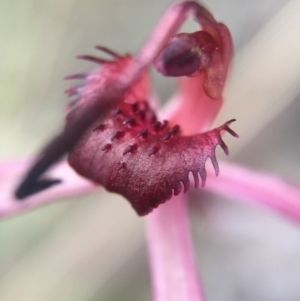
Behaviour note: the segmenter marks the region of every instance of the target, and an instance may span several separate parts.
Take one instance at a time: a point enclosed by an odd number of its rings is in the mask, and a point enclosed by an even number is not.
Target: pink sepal
[[[215,193],[231,197],[237,200],[260,204],[273,210],[299,223],[300,221],[300,188],[297,186],[290,183],[278,176],[271,174],[259,172],[249,169],[240,165],[221,162],[220,167],[221,171],[219,177],[213,177],[214,170],[207,165],[207,170],[209,178],[206,185],[206,189],[213,191]]]
[[[17,160],[0,163],[0,217],[5,217],[43,205],[53,203],[56,201],[69,197],[88,193],[100,188],[99,186],[93,185],[93,183],[79,176],[71,169],[66,161],[63,161],[53,166],[53,167],[48,174],[54,178],[62,179],[62,184],[56,185],[44,191],[20,201],[15,199],[12,193],[23,175],[33,161],[29,159],[20,159]]]

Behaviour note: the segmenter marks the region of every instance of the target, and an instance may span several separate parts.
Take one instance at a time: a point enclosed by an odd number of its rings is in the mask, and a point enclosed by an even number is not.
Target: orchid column
[[[210,13],[201,6],[193,2],[185,2],[180,5],[182,10],[188,6],[192,15],[202,26],[202,30],[191,34],[182,33],[172,37],[155,61],[155,66],[158,71],[166,76],[179,76],[179,89],[165,112],[166,116],[173,124],[177,123],[181,124],[184,134],[193,134],[210,129],[211,125],[222,105],[222,94],[232,54],[232,42],[230,34],[226,26],[216,22]],[[187,203],[184,195],[179,195],[160,207],[147,217],[148,244],[154,301],[200,301],[205,299],[198,276],[194,257],[187,210]],[[200,169],[199,171],[203,187],[206,179],[206,172]],[[217,175],[218,173],[218,165],[214,157],[210,156]],[[196,186],[200,184],[193,171]],[[178,5],[170,9],[178,10]],[[221,145],[227,154],[227,148]]]

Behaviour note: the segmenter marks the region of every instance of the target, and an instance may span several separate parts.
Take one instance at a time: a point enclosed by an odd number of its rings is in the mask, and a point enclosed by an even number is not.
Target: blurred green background
[[[110,0],[94,1],[64,0],[0,0],[0,67],[0,110],[1,160],[33,156],[45,142],[62,127],[64,116],[63,109],[68,100],[62,91],[70,85],[61,79],[67,74],[78,71],[88,71],[94,66],[90,63],[75,60],[76,54],[97,53],[92,47],[97,44],[105,45],[120,52],[136,52],[146,39],[159,18],[172,1],[158,0]],[[138,217],[122,197],[102,192],[34,210],[0,222],[0,301],[24,301],[53,300],[74,301],[151,300],[150,283],[146,253],[144,220]],[[232,126],[242,137],[236,140],[226,137],[231,152],[229,159],[257,169],[275,172],[295,183],[299,183],[299,154],[300,30],[300,0],[257,0],[251,1],[229,0],[202,1],[219,20],[227,24],[232,31],[236,53],[226,95],[226,105],[217,122],[221,123],[232,118],[239,120]],[[232,195],[226,202],[201,190],[198,194],[192,191],[191,212],[197,259],[208,301],[270,300],[275,301],[300,300],[300,227],[263,209],[235,202]],[[175,90],[175,81],[163,79],[154,73],[154,81],[158,94],[164,102]],[[184,28],[195,28],[191,21]]]

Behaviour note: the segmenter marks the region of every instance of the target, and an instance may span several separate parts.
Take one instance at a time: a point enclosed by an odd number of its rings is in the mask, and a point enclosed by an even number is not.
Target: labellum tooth
[[[201,179],[201,186],[204,187],[206,182],[207,172],[206,174],[205,166],[201,166],[203,167],[200,167],[199,172]]]
[[[111,61],[100,58],[89,55],[80,55],[78,56],[77,57],[77,58],[83,60],[87,60],[93,62],[97,64],[102,64],[111,63],[114,61]]]
[[[113,116],[120,115],[124,115],[123,111],[120,109],[118,108],[114,111]]]
[[[117,58],[121,58],[122,56],[114,51],[104,46],[98,45],[97,46],[96,44],[95,49],[105,52],[105,53]]]
[[[83,73],[77,73],[66,75],[64,78],[64,80],[79,79],[86,79],[84,78],[88,77],[89,74],[87,73],[81,72]]]
[[[179,195],[182,189],[182,186],[180,181],[179,181],[174,185],[176,186],[172,188],[174,189],[174,194],[175,196]]]
[[[167,120],[163,120],[162,127],[161,125],[161,130],[165,129],[168,124],[168,121]]]
[[[167,132],[169,133],[165,134],[165,137],[164,135],[163,140],[167,141],[168,140],[171,138],[172,134],[172,132]]]
[[[126,154],[131,152],[131,153],[137,150],[137,146],[135,143],[134,145],[130,145],[126,147],[123,153],[123,155],[127,155]]]
[[[231,123],[236,121],[236,119],[232,119],[228,121],[224,124],[222,129],[227,131],[229,133],[234,137],[238,138],[239,137],[238,134],[237,134],[230,128],[229,127],[229,126]]]
[[[125,162],[120,162],[118,165],[117,169],[118,171],[122,169],[126,169],[127,165]]]
[[[149,158],[150,156],[155,154],[159,151],[160,147],[157,145],[156,145],[152,147],[149,152],[148,154]]]
[[[78,103],[80,99],[76,99],[74,100],[73,100],[68,103],[67,104],[65,108],[65,111],[68,111],[74,108],[75,108]],[[68,116],[67,119],[68,121]]]
[[[218,176],[219,172],[219,167],[216,157],[214,153],[213,153],[209,156],[210,158],[215,171],[215,175]]]
[[[106,144],[100,149],[103,151],[107,151],[111,149],[112,147],[113,146],[109,143],[107,144]]]
[[[223,150],[226,155],[230,154],[229,153],[228,148],[227,146],[221,138],[219,140],[219,144]]]
[[[133,112],[137,113],[135,112],[137,112],[139,107],[139,103],[137,102],[136,102],[131,105],[132,107]]]
[[[136,137],[139,138],[139,137],[146,138],[148,135],[148,129],[144,128],[146,129],[144,129],[138,133]]]
[[[152,124],[151,125],[155,131],[158,131],[159,130],[161,126],[161,122],[160,121],[156,121]]]
[[[140,118],[143,122],[144,121],[146,116],[146,112],[143,110],[139,110],[136,112],[137,116],[138,114]]]
[[[237,134],[231,129],[227,126],[224,126],[224,130],[225,130],[231,134],[233,136],[237,138],[240,136]]]
[[[184,193],[185,193],[189,190],[190,186],[190,183],[188,177],[187,177],[182,180],[182,181],[184,188]]]
[[[180,130],[180,126],[178,125],[176,125],[172,127],[170,131],[172,134],[177,134]]]
[[[80,87],[81,89],[81,85],[76,85],[78,86],[73,86],[66,89],[65,92],[69,98],[70,97],[77,95],[79,92]]]
[[[150,123],[154,124],[157,120],[157,117],[156,116],[152,111],[149,115],[149,117]]]
[[[199,182],[198,171],[196,170],[192,170],[192,173],[194,178],[195,188],[198,188],[199,186]]]
[[[125,125],[134,125],[135,123],[135,118],[134,117],[130,117],[126,119],[123,121],[124,126]]]
[[[104,130],[106,126],[104,124],[100,124],[100,125],[93,129],[93,132],[98,131],[103,131]]]
[[[149,105],[147,101],[143,100],[139,102],[140,106],[140,109],[143,110],[149,110]]]
[[[116,131],[112,134],[111,139],[112,142],[114,139],[118,139],[122,137],[124,134],[124,132],[122,131]]]

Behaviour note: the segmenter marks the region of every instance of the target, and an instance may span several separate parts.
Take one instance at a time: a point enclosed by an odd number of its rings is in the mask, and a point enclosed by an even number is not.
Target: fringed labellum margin
[[[118,102],[116,106],[103,117],[88,128],[83,136],[70,153],[68,159],[71,166],[81,175],[104,186],[107,190],[121,194],[127,198],[139,215],[146,215],[159,205],[171,198],[173,194],[178,195],[182,189],[186,192],[189,188],[189,173],[191,172],[194,178],[196,188],[199,184],[199,174],[203,187],[206,179],[205,162],[209,156],[218,175],[218,166],[215,154],[215,148],[219,144],[227,154],[227,148],[221,137],[221,132],[226,131],[233,135],[238,136],[228,127],[232,120],[213,130],[205,133],[188,136],[181,135],[180,125],[169,126],[167,121],[158,121],[155,113],[148,103],[149,95],[149,81],[148,74],[144,73],[130,88]],[[115,79],[126,67],[132,58],[128,55],[121,56],[103,47],[97,47],[113,56],[113,60],[107,61],[88,56],[80,57],[102,64],[100,68],[89,74],[76,74],[66,77],[69,78],[85,77],[85,83],[81,86],[72,87],[66,91],[70,95],[79,95],[79,99],[72,103],[78,109],[85,106],[91,96],[104,91],[107,85]],[[67,115],[67,120],[72,119],[73,110]]]

